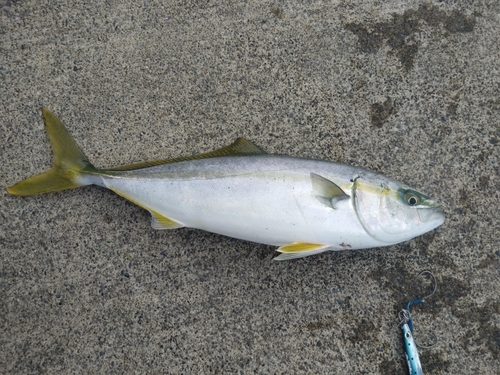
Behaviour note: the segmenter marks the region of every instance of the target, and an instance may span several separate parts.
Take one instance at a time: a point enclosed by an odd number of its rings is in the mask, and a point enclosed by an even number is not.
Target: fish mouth
[[[439,207],[428,207],[424,208],[418,208],[417,210],[420,220],[425,223],[435,223],[436,227],[439,226],[444,223],[445,219],[444,211]]]

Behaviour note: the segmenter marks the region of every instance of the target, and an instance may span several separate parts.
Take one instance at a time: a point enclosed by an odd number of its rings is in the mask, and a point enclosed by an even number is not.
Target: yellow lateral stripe
[[[111,190],[120,196],[126,199],[140,207],[149,211],[162,226],[166,229],[171,229],[176,228],[183,227],[184,225],[161,214],[139,203],[125,194],[113,188],[109,187],[110,191]]]
[[[398,194],[397,190],[391,189],[387,187],[381,186],[378,184],[374,184],[356,180],[355,183],[356,190],[360,190],[369,193],[382,195],[391,197],[397,199],[398,195]]]
[[[308,252],[322,249],[327,247],[327,246],[323,244],[303,243],[299,242],[295,242],[290,244],[284,245],[278,248],[277,251],[283,253],[289,253]]]

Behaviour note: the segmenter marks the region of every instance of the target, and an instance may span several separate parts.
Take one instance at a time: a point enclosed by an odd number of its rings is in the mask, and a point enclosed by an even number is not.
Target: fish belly
[[[337,207],[333,209],[320,202],[312,193],[310,173],[264,171],[262,172],[249,172],[221,177],[203,178],[198,176],[194,178],[102,178],[106,186],[131,200],[142,207],[153,211],[187,226],[250,241],[278,246],[296,242],[324,244],[333,250],[366,248],[382,245],[365,232],[358,220],[350,199],[338,203]]]

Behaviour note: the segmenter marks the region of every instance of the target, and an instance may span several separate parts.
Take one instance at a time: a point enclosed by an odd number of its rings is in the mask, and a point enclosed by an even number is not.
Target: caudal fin
[[[79,174],[83,171],[95,171],[95,169],[88,160],[62,123],[52,112],[45,108],[41,108],[47,133],[53,149],[54,157],[54,166],[50,169],[42,173],[24,180],[8,188],[7,192],[13,195],[22,196],[26,196],[68,189],[75,188],[83,185],[76,182]]]

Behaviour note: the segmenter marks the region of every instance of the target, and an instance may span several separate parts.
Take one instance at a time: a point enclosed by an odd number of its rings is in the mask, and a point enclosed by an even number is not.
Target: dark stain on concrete
[[[371,125],[376,128],[381,128],[383,125],[394,111],[394,107],[393,102],[391,98],[387,98],[385,102],[381,103],[375,103],[371,105],[370,115],[371,119]]]
[[[453,277],[445,276],[438,280],[438,287],[435,295],[427,301],[430,307],[438,306],[443,304],[447,306],[454,306],[458,299],[465,297],[466,295],[470,293],[471,289],[470,285],[467,282]]]
[[[310,322],[306,326],[309,334],[314,335],[316,331],[331,330],[338,321],[346,321],[350,317],[352,317],[351,306],[351,296],[346,296],[344,300],[336,299],[337,307],[332,310],[332,316],[324,317],[320,317],[320,318]],[[343,316],[344,318],[339,318],[339,314]]]
[[[462,92],[459,92],[451,97],[448,104],[447,109],[447,115],[452,119],[456,118],[457,116],[457,112],[459,105],[459,101],[462,95]]]
[[[443,358],[443,354],[432,349],[426,350],[419,349],[419,356],[423,367],[424,373],[428,373],[432,374],[437,373],[448,373],[449,367],[451,363]]]
[[[469,195],[468,191],[464,188],[463,188],[459,190],[459,204],[462,209],[465,210],[469,207]]]
[[[446,124],[441,123],[441,124],[436,125],[436,131],[432,134],[432,138],[433,137],[431,141],[433,145],[437,143],[441,142],[446,138],[452,133],[452,128]]]
[[[307,328],[310,334],[314,334],[314,332],[324,330],[330,330],[335,322],[338,320],[338,317],[323,317],[319,319],[319,320],[311,322],[307,324]]]
[[[279,19],[283,19],[284,15],[283,9],[279,7],[272,6],[271,8],[270,6],[270,11],[275,17]]]
[[[453,101],[449,103],[447,107],[447,112],[448,116],[452,118],[456,117],[457,110],[458,108],[458,103],[455,101]]]
[[[443,19],[444,28],[451,33],[460,33],[471,32],[474,30],[475,22],[475,16],[468,17],[455,9],[450,16],[445,16]],[[441,15],[436,16],[441,18]],[[445,12],[441,12],[442,15]]]
[[[336,332],[342,335],[345,340],[355,345],[364,342],[373,341],[377,335],[378,329],[372,321],[368,319],[358,319],[350,312],[345,312],[333,316],[323,317],[308,323],[306,327],[309,334],[313,337],[319,334],[323,331],[327,331]],[[341,322],[351,328],[347,330],[344,330],[340,333],[338,323]]]
[[[431,255],[429,251],[429,249],[434,241],[435,241],[437,232],[436,231],[432,231],[424,234],[416,238],[414,243],[418,250],[420,251],[427,256]]]
[[[361,51],[365,53],[375,53],[381,48],[384,42],[389,46],[391,50],[398,58],[406,71],[410,71],[413,66],[415,57],[418,51],[420,44],[415,36],[420,31],[422,21],[434,28],[442,28],[445,38],[448,34],[471,32],[473,31],[476,23],[476,15],[468,16],[461,12],[455,11],[448,13],[439,9],[439,7],[431,4],[421,4],[418,9],[413,9],[407,10],[402,14],[393,14],[391,20],[374,24],[352,23],[345,25],[345,28],[358,36],[358,46]]]
[[[408,301],[422,297],[431,293],[433,288],[432,279],[424,275],[421,277],[417,278],[418,274],[412,275],[403,271],[404,265],[396,264],[389,269],[385,268],[379,272],[374,272],[368,276],[380,284],[382,289],[390,290],[392,293],[392,298],[395,302],[394,307],[395,314],[403,308]],[[470,286],[467,282],[454,277],[446,276],[440,277],[436,274],[437,282],[437,289],[434,295],[426,299],[425,303],[421,304],[416,307],[420,312],[433,315],[435,318],[445,306],[454,307],[458,301],[469,294],[471,290]]]
[[[437,250],[429,251],[432,245],[436,238],[438,232],[432,231],[414,239],[415,249],[421,253],[428,257],[431,265],[439,265],[445,268],[457,271],[458,267],[453,260],[448,254],[448,249],[457,247],[461,246],[459,244],[452,242],[446,242],[450,245],[443,247],[445,248],[441,250]],[[410,246],[409,252],[414,251]]]
[[[489,186],[490,180],[490,176],[488,175],[484,175],[486,176],[481,176],[479,179],[479,188],[482,190],[486,190]]]
[[[403,354],[399,360],[393,359],[389,360],[387,359],[380,362],[379,367],[379,373],[381,374],[392,375],[398,375],[406,373],[408,368],[407,365],[406,361],[404,360],[404,356]]]
[[[348,339],[356,345],[362,341],[368,341],[373,339],[376,334],[377,329],[372,321],[364,319],[361,319],[353,329],[354,334]]]
[[[405,266],[399,262],[395,262],[392,267],[388,268],[385,267],[368,275],[371,278],[380,284],[381,289],[392,291],[392,298],[395,302],[395,313],[401,310],[409,300],[415,299],[424,295],[429,294],[428,291],[432,291],[432,287],[430,283],[425,280],[416,280],[417,275],[411,275],[404,271]]]
[[[477,266],[477,269],[485,269],[493,266],[497,266],[497,268],[500,264],[500,260],[498,256],[494,253],[490,253],[484,258],[481,261]]]
[[[459,318],[462,326],[479,325],[471,329],[461,338],[460,343],[466,351],[473,353],[478,352],[479,348],[487,348],[495,360],[500,360],[500,328],[496,327],[493,318],[495,314],[500,314],[500,302],[488,300],[482,307],[472,306],[454,310],[453,314]]]

